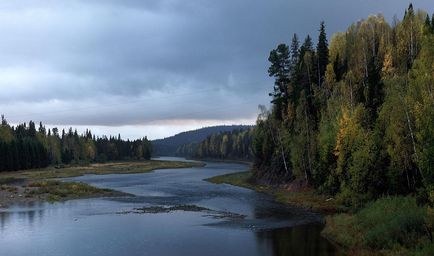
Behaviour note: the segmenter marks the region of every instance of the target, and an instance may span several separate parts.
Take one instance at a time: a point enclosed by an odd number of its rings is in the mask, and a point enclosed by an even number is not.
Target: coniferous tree
[[[433,12],[431,19],[431,28],[433,35],[434,33],[434,14]]]
[[[268,70],[269,76],[275,78],[274,91],[269,95],[273,97],[272,102],[276,106],[275,113],[277,118],[281,120],[281,115],[287,103],[287,87],[289,83],[290,61],[290,56],[289,47],[284,44],[280,44],[278,47],[270,52],[269,61],[272,64]]]
[[[368,70],[367,85],[366,106],[369,111],[373,122],[377,116],[377,109],[381,106],[383,98],[383,86],[380,73],[381,71],[381,65],[377,63],[376,59],[374,56],[368,64]]]
[[[329,62],[329,52],[327,38],[324,22],[321,22],[320,26],[318,42],[317,47],[317,53],[318,59],[317,61],[318,65],[317,70],[318,68],[318,86],[321,86],[324,79],[326,68]]]
[[[291,82],[295,83],[297,79],[296,77],[297,73],[297,69],[299,62],[300,53],[299,44],[299,40],[297,34],[294,34],[292,40],[290,50],[291,59],[290,60],[290,76]]]
[[[427,30],[431,32],[431,21],[429,16],[427,13],[425,21],[425,26],[427,29]]]

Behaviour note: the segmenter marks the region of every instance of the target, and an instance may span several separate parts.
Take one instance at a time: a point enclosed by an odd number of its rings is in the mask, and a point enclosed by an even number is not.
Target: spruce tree
[[[300,58],[299,51],[299,40],[297,34],[294,34],[293,36],[291,45],[290,50],[291,55],[290,66],[290,77],[293,83],[294,81],[295,83],[296,77],[297,68],[299,61],[299,56]]]
[[[431,30],[434,35],[434,13],[432,14],[431,25]]]
[[[318,84],[320,87],[323,81],[324,81],[324,77],[327,65],[328,65],[329,61],[329,52],[328,47],[327,36],[325,30],[325,26],[324,22],[321,22],[320,26],[318,42],[317,48],[318,64],[318,68],[317,66],[318,72]]]
[[[426,28],[430,31],[431,31],[431,21],[429,15],[428,14],[426,15],[425,24]]]

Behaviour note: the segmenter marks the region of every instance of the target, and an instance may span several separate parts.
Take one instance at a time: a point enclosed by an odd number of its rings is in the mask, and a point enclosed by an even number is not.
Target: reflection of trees
[[[15,220],[13,219],[27,220],[29,226],[33,226],[36,217],[40,220],[42,220],[44,215],[44,210],[41,209],[37,210],[37,208],[40,208],[43,203],[41,202],[29,202],[23,205],[20,205],[20,207],[26,208],[30,209],[26,211],[20,211],[16,212],[12,211],[0,212],[0,231],[4,231],[7,224],[13,221]]]
[[[11,214],[8,212],[0,212],[0,231],[4,231],[5,227],[5,226],[9,220]]]
[[[318,224],[310,224],[288,228],[284,228],[266,231],[261,231],[256,233],[258,251],[266,255],[282,256],[287,255],[295,256],[300,255],[324,256],[329,255],[335,255],[336,253],[332,245],[325,239],[320,236],[322,226]]]

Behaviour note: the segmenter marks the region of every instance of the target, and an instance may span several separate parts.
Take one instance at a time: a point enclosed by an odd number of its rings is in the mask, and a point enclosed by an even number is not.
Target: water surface
[[[319,235],[322,227],[322,217],[318,214],[303,210],[282,205],[273,201],[270,196],[246,189],[224,184],[219,185],[208,183],[202,179],[218,175],[247,170],[247,166],[240,164],[218,163],[208,163],[205,167],[181,169],[167,169],[144,174],[110,175],[88,175],[71,179],[88,183],[98,187],[115,189],[135,195],[134,197],[104,198],[75,200],[59,203],[35,203],[27,205],[15,205],[7,209],[0,210],[0,255],[16,256],[33,255],[49,256],[76,255],[93,255],[98,256],[121,255],[277,255],[336,255],[335,250],[331,244]],[[169,207],[178,205],[194,205],[211,209],[207,212],[176,211],[168,213],[142,214],[134,213],[121,214],[140,207],[157,206]],[[226,215],[220,213],[231,213]]]

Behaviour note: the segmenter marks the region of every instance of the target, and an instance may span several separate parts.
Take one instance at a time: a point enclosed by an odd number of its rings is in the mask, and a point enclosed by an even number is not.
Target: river
[[[240,164],[208,162],[206,167],[158,170],[150,173],[136,174],[87,175],[70,179],[87,183],[98,187],[114,189],[135,195],[126,197],[83,199],[57,203],[35,203],[27,205],[15,205],[7,209],[0,210],[0,256],[19,256],[30,255],[43,256],[92,255],[97,256],[124,255],[133,256],[186,255],[190,256],[199,255],[251,255],[268,255],[272,256],[291,255],[336,255],[335,248],[326,240],[320,236],[322,216],[308,211],[276,203],[270,196],[246,189],[224,184],[219,185],[208,183],[202,179],[224,174],[247,170],[248,166]],[[181,205],[197,206],[207,210],[201,211],[177,210],[169,212],[158,212],[148,213],[138,212],[137,208],[157,206],[174,207]]]

